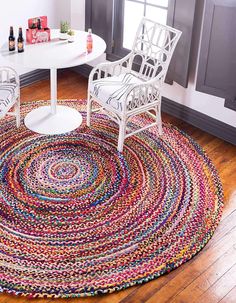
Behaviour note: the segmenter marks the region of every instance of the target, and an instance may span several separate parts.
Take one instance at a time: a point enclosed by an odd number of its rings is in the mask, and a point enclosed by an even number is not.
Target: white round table
[[[67,40],[59,40],[59,30],[51,30],[51,41],[46,43],[30,44],[25,45],[25,52],[21,53],[15,52],[11,54],[8,50],[8,45],[5,45],[1,48],[0,53],[3,57],[13,65],[18,65],[34,69],[50,69],[51,102],[51,106],[43,106],[33,110],[25,116],[25,125],[31,130],[37,133],[48,135],[61,134],[71,131],[79,127],[82,122],[82,116],[78,111],[70,107],[57,105],[57,69],[72,67],[85,64],[97,58],[103,54],[106,48],[106,45],[103,39],[93,33],[93,51],[87,55],[86,47],[87,32],[81,31],[75,31],[75,41],[69,44]]]

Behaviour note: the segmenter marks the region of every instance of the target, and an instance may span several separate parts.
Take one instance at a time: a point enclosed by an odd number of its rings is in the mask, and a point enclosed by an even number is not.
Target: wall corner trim
[[[219,138],[236,146],[236,128],[230,125],[208,116],[202,113],[183,105],[163,97],[162,102],[162,110],[167,113],[206,132]]]

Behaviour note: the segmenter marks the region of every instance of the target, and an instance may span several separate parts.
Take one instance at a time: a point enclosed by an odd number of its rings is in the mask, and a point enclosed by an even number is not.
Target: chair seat
[[[0,83],[0,118],[4,117],[5,115],[15,102],[16,91],[17,87],[15,83]]]
[[[90,93],[93,95],[100,101],[104,104],[106,104],[111,107],[117,111],[122,111],[125,98],[127,90],[129,87],[135,84],[139,84],[143,83],[143,80],[130,73],[123,73],[125,74],[121,74],[118,76],[114,76],[105,78],[91,82],[90,89]]]

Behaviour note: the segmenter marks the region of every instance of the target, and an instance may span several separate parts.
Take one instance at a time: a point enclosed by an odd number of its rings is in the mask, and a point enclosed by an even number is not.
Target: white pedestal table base
[[[56,113],[53,114],[51,106],[43,106],[33,110],[25,116],[25,124],[27,128],[37,133],[46,135],[63,134],[74,130],[80,126],[82,122],[82,117],[80,113],[76,110],[72,108],[65,106],[57,105],[56,109]]]

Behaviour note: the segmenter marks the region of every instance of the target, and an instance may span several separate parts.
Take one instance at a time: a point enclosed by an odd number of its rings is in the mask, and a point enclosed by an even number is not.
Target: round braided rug
[[[215,168],[201,147],[188,136],[171,124],[164,124],[164,135],[159,138],[155,127],[127,139],[123,154],[116,151],[118,132],[117,125],[101,114],[92,114],[92,128],[86,128],[84,121],[80,128],[68,134],[51,136],[38,135],[26,129],[24,125],[16,130],[14,118],[6,118],[1,121],[0,139],[0,230],[1,237],[0,262],[0,291],[31,296],[74,297],[94,295],[122,289],[151,280],[172,270],[190,259],[204,247],[213,234],[220,219],[223,203],[222,187]],[[86,101],[66,101],[69,106],[77,108],[85,116]],[[46,103],[39,101],[22,105],[23,116],[32,109]],[[150,118],[145,115],[132,120],[131,128],[145,124]]]

